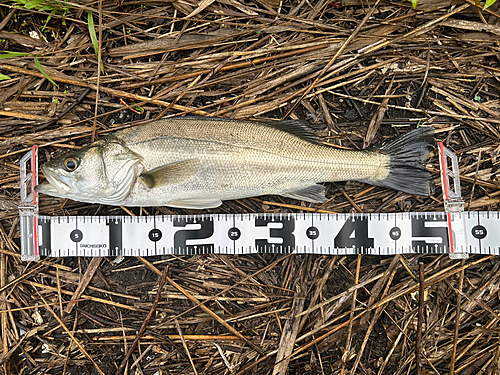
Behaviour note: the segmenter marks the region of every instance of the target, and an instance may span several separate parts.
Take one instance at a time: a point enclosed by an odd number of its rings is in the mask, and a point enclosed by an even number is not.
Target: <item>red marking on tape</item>
[[[446,157],[444,150],[444,146],[442,142],[438,142],[441,158],[441,172],[443,176],[443,181],[444,197],[447,201],[449,199],[448,184],[447,182],[448,180],[447,172]]]
[[[442,175],[444,199],[447,200],[449,199],[448,182],[447,168],[446,157],[447,157],[444,151],[444,147],[443,142],[438,142],[440,152],[441,160],[441,173]],[[454,249],[453,234],[451,223],[451,214],[447,212],[447,227],[449,240],[450,250],[451,253],[454,253]]]

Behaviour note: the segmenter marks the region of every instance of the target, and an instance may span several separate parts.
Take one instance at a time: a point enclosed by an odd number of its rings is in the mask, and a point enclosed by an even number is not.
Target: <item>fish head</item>
[[[129,193],[136,179],[138,173],[140,158],[117,140],[105,139],[97,141],[77,151],[68,154],[43,164],[41,168],[43,174],[46,178],[47,182],[39,184],[34,188],[38,192],[57,197],[72,199],[78,201],[116,205],[120,205]]]

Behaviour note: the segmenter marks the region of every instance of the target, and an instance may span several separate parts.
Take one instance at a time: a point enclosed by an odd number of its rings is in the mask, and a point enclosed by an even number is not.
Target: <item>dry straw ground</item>
[[[465,261],[450,261],[446,256],[342,257],[278,255],[169,257],[144,259],[130,258],[117,265],[110,259],[45,259],[37,263],[21,263],[19,255],[19,159],[32,145],[39,144],[41,161],[85,144],[111,130],[165,116],[190,114],[243,118],[299,118],[311,124],[327,143],[348,148],[363,148],[420,125],[434,125],[437,136],[460,157],[463,193],[468,210],[495,210],[499,209],[500,73],[499,50],[500,16],[493,7],[485,11],[471,0],[420,0],[416,11],[407,1],[337,0],[178,0],[46,2],[0,1],[0,50],[23,53],[0,61],[0,73],[10,78],[0,81],[0,311],[1,325],[0,374],[286,374],[499,374],[500,264],[495,256],[475,256]],[[276,196],[228,202],[212,212],[368,212],[437,211],[444,209],[440,188],[433,197],[422,198],[360,184],[327,184],[329,201],[320,207]],[[165,208],[128,209],[100,206],[42,197],[40,213],[54,215],[102,214],[139,215],[190,213],[194,211]],[[438,179],[436,153],[432,154],[428,165]],[[98,54],[90,40],[95,30]],[[95,26],[88,27],[91,10]]]

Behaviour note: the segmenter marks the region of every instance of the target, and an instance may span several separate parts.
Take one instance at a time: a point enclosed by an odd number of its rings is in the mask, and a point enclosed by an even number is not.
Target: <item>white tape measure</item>
[[[449,246],[447,213],[335,214],[237,214],[183,216],[103,217],[82,216],[70,217],[50,217],[42,216],[38,218],[38,242],[35,246],[40,256],[62,257],[67,256],[150,256],[170,254],[184,255],[217,253],[223,254],[278,253],[339,254],[356,254],[389,255],[408,253],[465,253],[500,254],[499,213],[471,212],[451,214],[453,222],[465,226],[465,242],[455,237],[453,250]]]
[[[440,157],[447,212],[358,214],[331,214],[309,213],[277,214],[228,214],[177,216],[144,216],[140,217],[118,216],[69,216],[60,217],[38,216],[37,197],[33,188],[36,184],[37,157],[35,148],[21,159],[21,192],[23,204],[20,208],[21,222],[21,254],[23,260],[36,260],[43,256],[57,257],[74,256],[151,256],[171,254],[187,255],[200,254],[300,253],[333,255],[354,254],[389,255],[408,253],[446,253],[455,258],[462,258],[470,254],[500,254],[500,212],[461,212],[463,205],[460,195],[456,157],[440,143]],[[452,159],[452,170],[447,170],[447,157]],[[454,187],[450,187],[448,175],[454,177]]]

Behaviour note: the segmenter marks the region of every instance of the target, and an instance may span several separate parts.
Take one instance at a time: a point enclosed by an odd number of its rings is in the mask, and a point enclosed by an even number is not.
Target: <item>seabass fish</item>
[[[350,180],[361,181],[417,195],[431,196],[434,187],[433,178],[423,166],[433,142],[433,127],[423,127],[409,132],[376,149],[353,151],[321,145],[302,124],[292,121],[269,123],[197,117],[166,119],[117,131],[78,150],[44,164],[41,169],[48,181],[35,187],[37,192],[84,202],[128,206],[167,206],[199,209],[217,207],[225,200],[273,194],[316,203],[325,202],[324,187],[317,183]]]

